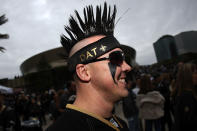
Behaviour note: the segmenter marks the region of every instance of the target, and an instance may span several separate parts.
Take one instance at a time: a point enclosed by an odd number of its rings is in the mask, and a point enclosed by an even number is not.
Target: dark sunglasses
[[[99,59],[95,59],[87,62],[88,63],[83,63],[86,64],[96,62],[98,61],[109,60],[111,64],[117,65],[120,66],[123,62],[125,59],[124,53],[121,51],[113,51],[115,52],[111,52],[109,55],[109,57],[104,57]]]

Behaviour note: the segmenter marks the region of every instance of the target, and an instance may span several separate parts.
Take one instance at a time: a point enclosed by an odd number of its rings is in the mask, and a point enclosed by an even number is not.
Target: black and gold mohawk
[[[72,47],[79,41],[88,37],[96,35],[100,35],[113,36],[115,23],[116,12],[117,12],[115,4],[114,7],[112,14],[111,11],[111,6],[107,7],[107,3],[105,1],[104,5],[103,12],[101,6],[97,6],[96,9],[96,16],[94,16],[93,6],[91,5],[85,7],[83,13],[84,11],[84,22],[77,11],[75,9],[75,13],[76,15],[78,20],[77,20],[72,16],[70,16],[69,21],[69,25],[64,27],[66,28],[65,29],[68,34],[70,38],[66,37],[65,35],[61,35],[61,43],[68,53],[69,53]]]

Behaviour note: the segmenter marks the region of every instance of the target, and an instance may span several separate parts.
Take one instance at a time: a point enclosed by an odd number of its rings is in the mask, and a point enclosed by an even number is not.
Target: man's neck
[[[93,113],[104,118],[108,118],[112,116],[112,112],[114,105],[115,104],[104,99],[104,97],[103,97],[96,92],[86,92],[86,94],[85,92],[83,96],[83,93],[77,93],[77,95],[76,99],[74,103],[75,107],[76,105],[77,107],[87,111],[88,112]]]

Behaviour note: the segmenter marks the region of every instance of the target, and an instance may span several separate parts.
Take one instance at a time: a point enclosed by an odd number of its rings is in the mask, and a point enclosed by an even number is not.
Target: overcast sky
[[[61,46],[60,41],[60,35],[65,32],[64,27],[68,22],[68,18],[74,11],[76,8],[79,12],[83,12],[83,7],[90,4],[95,5],[104,3],[104,0],[1,0],[0,9],[0,15],[6,14],[6,17],[10,20],[5,24],[0,27],[0,33],[5,33],[9,34],[10,38],[6,40],[0,40],[0,45],[6,48],[5,54],[0,52],[0,78],[12,78],[16,75],[21,75],[20,70],[20,66],[23,61],[34,55],[47,50]],[[108,4],[116,4],[118,10],[117,15],[117,20],[122,17],[116,26],[115,33],[116,38],[122,43],[130,46],[136,49],[137,54],[136,61],[140,64],[151,64],[156,62],[156,59],[153,47],[153,43],[158,40],[162,36],[167,34],[174,35],[179,34],[180,32],[193,30],[197,30],[197,0],[106,0]]]

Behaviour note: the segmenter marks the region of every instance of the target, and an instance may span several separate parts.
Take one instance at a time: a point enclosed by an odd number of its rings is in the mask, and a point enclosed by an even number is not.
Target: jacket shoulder
[[[51,125],[47,129],[46,131],[70,131],[74,130],[72,131],[86,130],[85,128],[87,127],[84,121],[83,122],[84,118],[84,117],[78,113],[76,112],[71,111],[73,110],[66,109],[64,113]]]

